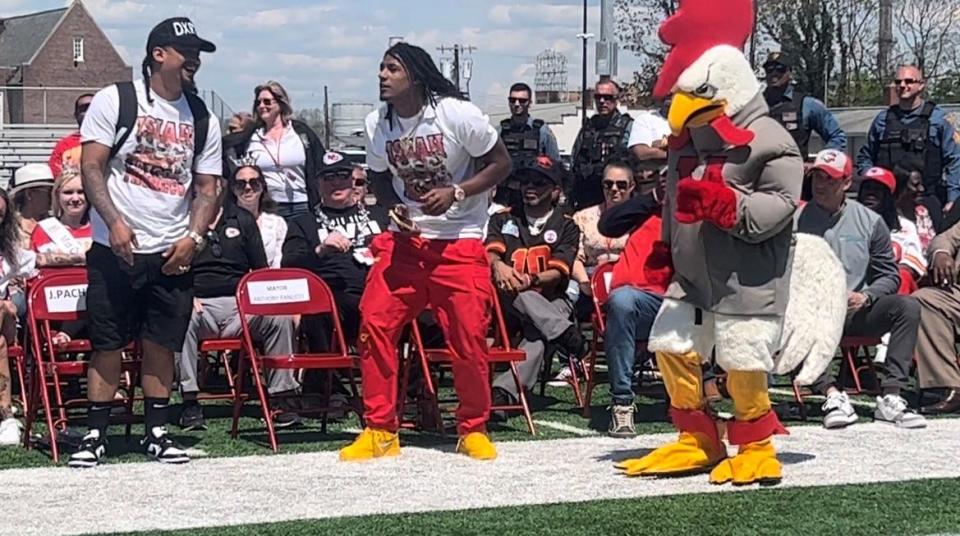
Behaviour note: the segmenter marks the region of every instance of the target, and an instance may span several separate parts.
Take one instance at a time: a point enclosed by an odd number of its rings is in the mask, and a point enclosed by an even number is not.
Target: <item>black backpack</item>
[[[110,153],[110,159],[114,158],[126,142],[135,127],[138,113],[138,102],[133,82],[117,82],[117,86],[119,98],[119,111],[116,126],[116,138]],[[204,102],[195,94],[188,92],[183,92],[186,98],[193,117],[194,129],[194,162],[201,155],[206,143],[208,133],[210,114]]]

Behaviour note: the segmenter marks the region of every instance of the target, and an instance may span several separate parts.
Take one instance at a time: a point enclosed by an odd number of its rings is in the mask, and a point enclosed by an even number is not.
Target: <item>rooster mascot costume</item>
[[[759,83],[742,49],[753,28],[754,8],[751,0],[680,0],[678,11],[661,26],[660,39],[671,47],[653,93],[660,99],[673,94],[668,119],[671,129],[667,194],[663,217],[663,239],[671,248],[675,274],[649,338],[648,347],[655,353],[671,401],[670,416],[680,438],[640,458],[617,464],[626,475],[662,477],[709,472],[712,484],[777,484],[783,476],[772,436],[787,433],[770,404],[767,381],[768,372],[787,373],[804,364],[796,382],[807,385],[829,364],[840,337],[847,302],[842,266],[822,239],[793,233],[794,214],[798,207],[804,170],[797,146],[787,131],[769,116]],[[730,458],[716,417],[703,402],[701,366],[714,353],[718,365],[728,373],[727,386],[734,405],[734,419],[726,424],[726,438],[738,451]]]

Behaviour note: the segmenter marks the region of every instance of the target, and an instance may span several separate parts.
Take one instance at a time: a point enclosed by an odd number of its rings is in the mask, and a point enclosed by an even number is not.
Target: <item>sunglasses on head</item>
[[[921,80],[914,79],[910,78],[907,78],[903,79],[895,79],[894,81],[895,85],[911,85],[916,84],[921,82]]]
[[[261,179],[252,179],[248,180],[240,179],[235,179],[233,185],[234,191],[239,192],[244,192],[248,187],[254,192],[259,192],[263,189],[263,185]]]
[[[210,243],[211,253],[215,258],[221,258],[223,253],[221,245],[219,235],[213,230],[211,230],[206,233],[206,238],[209,245]]]
[[[267,106],[271,106],[276,102],[278,102],[274,99],[270,98],[259,99],[259,98],[255,100],[255,104],[259,105],[261,104]]]
[[[512,98],[508,98],[509,103],[512,104],[525,104],[527,103],[531,100],[527,98],[514,98],[510,97]]]
[[[611,190],[615,188],[619,190],[627,190],[629,187],[629,181],[623,181],[603,180],[602,183],[603,188],[607,190]]]
[[[613,101],[617,99],[617,95],[603,94],[595,94],[594,99],[599,102],[609,101]]]

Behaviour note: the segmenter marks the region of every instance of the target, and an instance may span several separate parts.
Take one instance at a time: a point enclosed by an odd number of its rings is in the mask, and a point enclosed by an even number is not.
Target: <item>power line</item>
[[[473,62],[472,58],[461,59],[461,55],[470,55],[478,48],[471,45],[455,44],[451,46],[442,45],[436,49],[443,55],[452,52],[452,59],[448,57],[441,58],[441,70],[446,77],[452,81],[456,86],[465,96],[469,97],[469,85],[472,78]],[[461,84],[461,78],[466,82],[466,91]]]

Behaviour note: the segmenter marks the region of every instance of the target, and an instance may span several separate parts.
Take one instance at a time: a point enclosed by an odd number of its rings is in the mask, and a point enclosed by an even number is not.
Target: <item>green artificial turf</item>
[[[960,480],[951,479],[830,487],[765,489],[738,493],[714,493],[538,506],[526,506],[477,510],[295,521],[271,524],[187,530],[159,533],[163,536],[225,536],[229,535],[288,536],[323,535],[356,536],[504,534],[519,535],[559,534],[592,536],[601,535],[763,535],[921,535],[960,531]]]

